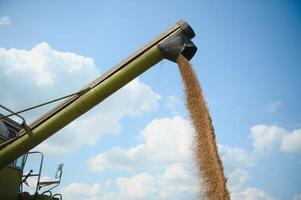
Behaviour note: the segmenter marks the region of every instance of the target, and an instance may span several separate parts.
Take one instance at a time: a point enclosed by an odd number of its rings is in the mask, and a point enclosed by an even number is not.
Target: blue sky
[[[1,0],[0,5],[0,93],[0,103],[18,110],[76,90],[126,57],[180,19],[186,20],[196,32],[196,36],[193,40],[198,47],[198,52],[191,61],[196,71],[204,91],[216,131],[220,151],[229,181],[233,199],[301,199],[301,155],[301,104],[300,78],[301,26],[301,4],[297,1],[119,1],[12,1]],[[69,127],[63,130],[40,147],[46,153],[44,176],[52,177],[57,163],[64,162],[65,168],[61,190],[65,194],[71,192],[89,200],[99,195],[103,199],[113,199],[119,195],[124,199],[172,199],[176,195],[179,200],[192,198],[196,191],[188,190],[187,186],[196,186],[189,172],[194,165],[186,150],[178,160],[169,158],[163,163],[160,156],[165,147],[160,142],[168,141],[169,132],[179,125],[182,129],[177,134],[179,141],[185,136],[188,144],[192,136],[187,133],[187,115],[183,100],[183,88],[177,67],[174,63],[163,61],[142,76],[131,85],[110,98]],[[46,109],[24,115],[29,121],[43,113]],[[176,146],[172,145],[165,150],[171,154]],[[85,188],[83,193],[78,192],[77,187]],[[139,152],[139,144],[145,148],[143,152]],[[156,152],[160,158],[151,158]],[[74,130],[78,132],[75,137],[71,134]],[[174,179],[167,178],[174,172]],[[136,182],[142,188],[134,188]],[[131,149],[137,152],[133,157]],[[92,164],[91,159],[100,162]],[[15,77],[19,81],[12,81]]]

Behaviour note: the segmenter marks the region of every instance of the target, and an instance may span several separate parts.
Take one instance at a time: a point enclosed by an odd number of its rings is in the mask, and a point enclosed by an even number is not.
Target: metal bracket
[[[0,107],[9,112],[18,117],[22,120],[22,124],[21,122],[20,127],[24,129],[25,130],[27,134],[31,136],[32,135],[32,131],[28,125],[27,124],[25,118],[24,118],[17,113],[14,112],[6,107],[2,105],[0,105]]]

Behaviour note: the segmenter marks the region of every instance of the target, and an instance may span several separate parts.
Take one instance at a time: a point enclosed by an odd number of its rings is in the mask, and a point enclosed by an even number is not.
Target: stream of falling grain
[[[189,111],[190,117],[193,125],[195,129],[195,151],[197,163],[200,173],[202,177],[202,192],[201,196],[208,200],[230,200],[229,193],[226,186],[226,179],[224,175],[222,163],[219,157],[216,143],[214,130],[211,118],[204,99],[201,88],[196,75],[187,59],[184,56],[180,55],[177,60],[182,78],[184,83],[185,88],[186,100],[186,105]]]

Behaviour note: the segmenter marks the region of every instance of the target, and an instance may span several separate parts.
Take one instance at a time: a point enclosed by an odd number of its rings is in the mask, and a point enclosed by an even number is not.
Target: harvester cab
[[[41,176],[43,165],[44,156],[41,152],[32,151],[25,153],[16,159],[0,171],[0,200],[2,195],[9,199],[14,199],[29,200],[33,199],[40,200],[51,200],[55,199],[59,200],[62,199],[61,194],[52,194],[52,190],[60,184],[63,170],[63,164],[59,164],[55,176],[55,180],[47,181],[41,181]],[[5,118],[0,121],[0,144],[16,138],[21,128],[21,124],[14,120],[9,118]],[[28,159],[29,161],[31,155],[38,155],[40,159],[37,167],[37,171],[32,170],[32,169],[27,172],[24,171]],[[29,189],[32,188],[31,194],[25,190]],[[0,117],[5,116],[0,113]]]

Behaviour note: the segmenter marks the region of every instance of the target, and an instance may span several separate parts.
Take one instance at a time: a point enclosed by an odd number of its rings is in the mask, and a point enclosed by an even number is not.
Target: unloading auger
[[[27,153],[33,148],[51,136],[83,114],[88,111],[141,74],[162,60],[167,59],[176,63],[177,56],[181,54],[189,60],[193,57],[197,49],[191,40],[195,35],[193,29],[184,21],[179,21],[152,41],[130,56],[118,64],[109,71],[98,78],[83,88],[73,96],[68,98],[60,104],[27,126],[23,127],[14,138],[10,138],[6,140],[0,140],[0,169],[7,168],[9,164],[21,156]]]

